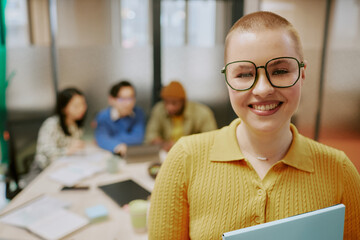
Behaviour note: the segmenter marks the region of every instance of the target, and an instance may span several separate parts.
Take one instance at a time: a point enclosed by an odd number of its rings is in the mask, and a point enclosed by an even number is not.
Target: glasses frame
[[[116,102],[121,103],[128,102],[132,102],[136,100],[136,98],[135,97],[131,97],[125,98],[117,97],[116,100]]]
[[[296,84],[300,77],[300,72],[301,68],[305,67],[305,66],[304,62],[299,62],[299,60],[293,57],[279,57],[271,59],[265,63],[265,65],[260,66],[256,66],[256,64],[254,62],[246,60],[239,61],[235,61],[228,63],[222,68],[221,73],[225,75],[225,80],[228,86],[234,90],[239,91],[246,91],[251,89],[256,83],[258,79],[258,71],[256,71],[260,68],[262,68],[264,69],[268,80],[272,87],[279,88],[288,88],[293,86]],[[279,86],[275,85],[271,82],[267,68],[268,63],[274,60],[281,59],[285,59],[295,59],[298,64],[298,77],[295,82],[291,85],[287,86]],[[227,79],[227,77],[226,70],[229,65],[234,63],[238,63],[241,62],[245,62],[253,64],[255,68],[255,79],[253,83],[249,88],[243,89],[236,89],[230,85],[230,84]]]

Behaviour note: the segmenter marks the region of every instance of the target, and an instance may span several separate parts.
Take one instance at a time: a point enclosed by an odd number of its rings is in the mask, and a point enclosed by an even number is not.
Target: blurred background
[[[305,57],[308,62],[306,81],[304,85],[301,105],[293,121],[302,134],[343,150],[360,170],[360,73],[356,71],[360,65],[360,0],[173,0],[8,0],[5,11],[8,85],[6,92],[7,123],[14,145],[19,173],[23,170],[22,162],[35,151],[37,135],[40,125],[54,110],[56,91],[73,85],[85,92],[89,108],[85,133],[90,138],[93,133],[90,123],[99,110],[106,107],[109,88],[114,83],[122,79],[129,79],[136,86],[138,103],[149,116],[152,105],[157,101],[160,88],[175,78],[184,84],[189,99],[207,104],[214,111],[219,128],[229,124],[235,117],[230,105],[224,78],[220,73],[223,63],[224,39],[232,24],[242,15],[259,10],[273,11],[287,18],[298,30],[302,39]]]

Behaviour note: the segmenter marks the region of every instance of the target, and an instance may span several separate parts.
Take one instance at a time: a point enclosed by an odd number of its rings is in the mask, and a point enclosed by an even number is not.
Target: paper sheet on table
[[[76,162],[99,162],[105,157],[109,155],[109,153],[102,151],[96,151],[90,152],[86,151],[84,152],[82,151],[70,156],[68,156],[60,157],[57,161],[67,162],[71,163]]]
[[[88,219],[65,209],[58,209],[47,216],[32,224],[27,228],[32,232],[40,236],[45,239],[54,240],[60,239],[69,234],[83,227],[89,223]]]
[[[98,164],[83,162],[79,163],[76,163],[70,164],[50,174],[49,177],[54,180],[64,185],[69,187],[73,186],[78,183],[82,180],[104,170],[104,166],[102,166]]]
[[[6,223],[14,226],[26,228],[31,225],[31,223],[35,222],[42,218],[46,216],[55,209],[64,208],[70,206],[70,202],[65,201],[45,195],[41,197],[31,201],[11,211],[0,218],[0,222]]]
[[[45,195],[24,204],[9,212],[4,214],[4,216],[0,217],[0,222],[1,222],[15,226],[25,228],[45,239],[59,239],[84,226],[89,223],[88,219],[77,214],[73,213],[65,208],[70,206],[70,202],[65,201]]]

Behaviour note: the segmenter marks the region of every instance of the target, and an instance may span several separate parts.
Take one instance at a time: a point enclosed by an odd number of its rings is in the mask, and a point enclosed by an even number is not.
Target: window
[[[181,46],[185,44],[185,21],[186,17],[185,6],[186,6],[185,1],[165,1],[167,0],[161,2],[161,35],[162,39],[161,41],[163,45],[168,46]]]
[[[27,4],[26,0],[8,0],[6,7],[5,14],[7,41],[7,47],[14,47],[25,46],[29,45],[28,17],[27,12]]]
[[[149,41],[148,36],[149,36],[148,32],[149,8],[148,0],[121,0],[121,45],[125,48],[129,48],[135,46],[142,46],[147,45]]]
[[[188,1],[189,6],[188,17],[189,15],[188,24],[188,44],[190,45],[197,46],[210,47],[215,45],[215,35],[216,5],[216,1],[192,1],[194,2]]]
[[[177,1],[163,0],[161,3],[161,9],[162,13],[161,17],[162,43],[165,46],[180,46],[187,45],[209,47],[215,45],[215,37],[216,5],[216,1]]]

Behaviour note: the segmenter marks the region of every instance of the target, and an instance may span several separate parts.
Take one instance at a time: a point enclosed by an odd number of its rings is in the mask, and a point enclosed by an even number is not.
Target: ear
[[[301,84],[303,84],[305,79],[306,79],[306,75],[307,61],[305,60],[302,62],[304,63],[304,67],[302,68],[300,73],[301,75]]]

